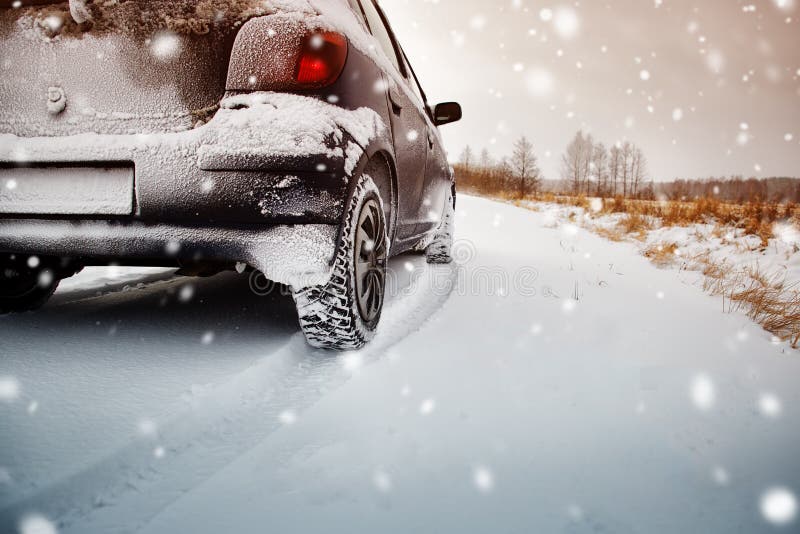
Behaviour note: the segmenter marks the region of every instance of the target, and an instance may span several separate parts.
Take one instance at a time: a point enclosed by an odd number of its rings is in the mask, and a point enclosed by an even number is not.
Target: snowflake
[[[491,470],[483,465],[478,467],[473,470],[473,483],[478,491],[485,493],[491,492],[494,488],[494,476]]]
[[[797,504],[796,497],[789,489],[780,487],[772,488],[765,492],[761,499],[760,506],[761,512],[763,516],[768,522],[779,526],[791,524],[795,519],[797,514]]]
[[[711,410],[714,406],[716,398],[715,386],[709,377],[703,374],[701,374],[694,377],[691,384],[690,391],[690,396],[693,403],[698,410],[705,411]]]

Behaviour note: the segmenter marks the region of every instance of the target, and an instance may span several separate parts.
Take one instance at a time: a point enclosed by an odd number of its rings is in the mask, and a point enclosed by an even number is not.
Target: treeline
[[[569,183],[569,192],[575,195],[607,196],[632,198],[653,197],[652,184],[647,184],[647,162],[642,150],[631,142],[617,143],[608,148],[601,142],[596,142],[591,135],[579,131],[567,147],[561,162],[561,179]]]
[[[542,178],[532,143],[524,136],[515,142],[511,157],[494,160],[486,149],[482,150],[480,155],[477,159],[468,145],[462,153],[456,168],[459,186],[465,190],[491,196],[522,198],[536,195],[541,192]]]
[[[477,157],[469,145],[462,153],[456,166],[461,187],[479,193],[497,196],[519,198],[544,192],[579,195],[610,196],[622,196],[628,198],[654,198],[653,184],[647,181],[647,164],[643,151],[630,142],[614,144],[609,150],[603,143],[594,141],[591,135],[579,131],[567,147],[561,159],[561,180],[551,181],[543,180],[533,146],[527,138],[522,137],[516,142],[511,157],[494,160],[485,148]]]
[[[591,135],[579,131],[567,146],[561,158],[560,180],[545,180],[541,174],[533,145],[523,136],[516,142],[511,156],[495,160],[485,148],[478,155],[467,145],[455,166],[460,189],[482,195],[518,199],[537,196],[541,193],[550,193],[558,195],[616,197],[649,200],[693,200],[705,198],[740,204],[750,202],[800,203],[800,179],[779,177],[760,179],[739,176],[698,179],[676,179],[672,181],[655,183],[649,179],[646,159],[642,150],[631,142],[615,143],[608,148],[601,142],[595,141]]]
[[[735,177],[710,178],[695,180],[678,179],[668,182],[659,183],[655,185],[655,191],[658,197],[673,200],[691,200],[701,198],[717,198],[724,201],[741,204],[747,202],[800,203],[800,178],[775,177],[762,179]]]

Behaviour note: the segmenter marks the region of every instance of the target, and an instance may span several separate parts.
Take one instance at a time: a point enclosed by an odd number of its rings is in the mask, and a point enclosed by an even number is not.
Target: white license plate
[[[36,167],[0,168],[0,214],[105,215],[129,215],[133,214],[134,196],[134,171],[132,166],[108,167],[83,167],[73,166],[65,167]]]

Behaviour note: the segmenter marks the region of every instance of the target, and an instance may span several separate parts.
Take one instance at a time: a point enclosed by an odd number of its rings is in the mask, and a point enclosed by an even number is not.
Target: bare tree
[[[474,156],[471,148],[468,144],[460,155],[459,161],[460,165],[468,172],[470,171],[472,166],[474,162]]]
[[[583,192],[584,185],[587,181],[591,170],[592,150],[592,141],[591,136],[584,136],[583,132],[579,131],[568,145],[565,153],[562,157],[562,166],[561,175],[562,179],[570,183],[574,194],[579,194]]]
[[[580,186],[580,163],[582,156],[582,132],[578,132],[571,142],[567,146],[566,151],[562,158],[561,179],[570,183],[574,194],[577,194]]]
[[[640,188],[641,184],[647,177],[646,160],[641,149],[635,146],[632,151],[631,164],[632,196],[637,197],[641,194]]]
[[[612,196],[616,196],[617,194],[618,183],[622,174],[622,166],[623,162],[622,151],[619,144],[615,144],[610,150],[609,161],[609,175],[611,183],[611,192]]]
[[[490,168],[494,165],[494,161],[486,148],[481,150],[479,159],[479,163],[478,163],[481,168],[486,169]]]
[[[584,157],[582,162],[581,175],[581,186],[580,193],[590,194],[590,182],[593,175],[593,160],[594,142],[593,138],[589,133],[583,138],[584,150],[583,148]]]
[[[528,192],[537,193],[541,182],[540,171],[537,164],[537,159],[533,151],[533,145],[527,138],[523,136],[515,143],[510,165],[513,176],[517,185],[517,192],[520,199],[524,198]]]
[[[592,152],[592,169],[593,177],[596,182],[596,195],[601,196],[607,193],[608,189],[609,169],[608,170],[609,157],[608,152],[603,143],[598,143],[594,145]]]
[[[626,141],[622,146],[621,150],[622,160],[622,177],[623,197],[627,198],[629,194],[632,169],[632,163],[634,147],[631,143]]]

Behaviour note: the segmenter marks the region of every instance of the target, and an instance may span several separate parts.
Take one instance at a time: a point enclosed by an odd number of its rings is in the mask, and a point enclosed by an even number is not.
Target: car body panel
[[[0,133],[9,133],[22,137],[49,136],[66,136],[89,132],[101,134],[130,134],[187,131],[212,115],[224,93],[228,60],[235,33],[233,28],[201,35],[177,35],[165,31],[151,36],[105,33],[97,36],[90,33],[79,38],[48,38],[39,19],[25,24],[26,17],[17,15],[15,9],[0,9],[0,47],[4,68],[0,77]]]
[[[219,225],[203,227],[160,223],[150,224],[139,221],[77,220],[51,219],[24,219],[4,218],[0,224],[0,243],[14,253],[73,258],[77,250],[90,261],[84,264],[116,262],[121,258],[134,261],[133,265],[172,266],[219,264],[224,268],[232,268],[238,263],[247,264],[263,272],[268,279],[281,284],[300,287],[324,283],[330,275],[331,260],[335,251],[337,225],[275,225],[267,227],[260,225],[223,226]]]
[[[424,141],[427,129],[424,116],[406,92],[398,90],[396,81],[390,79],[387,83],[392,110],[391,121],[396,157],[397,171],[405,187],[398,206],[400,223],[398,227],[398,237],[402,239],[415,235],[417,226],[425,214],[422,198],[426,170],[428,145]]]

